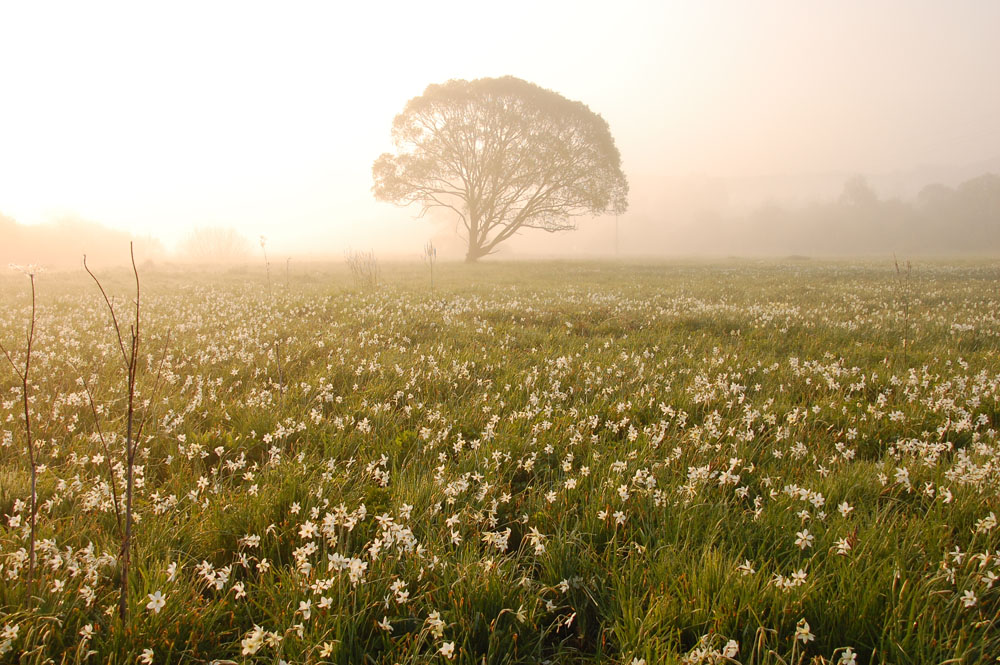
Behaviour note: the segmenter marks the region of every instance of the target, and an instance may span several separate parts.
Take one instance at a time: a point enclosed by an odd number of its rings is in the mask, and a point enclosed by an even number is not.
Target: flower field
[[[37,479],[35,563],[31,568],[31,475],[21,379],[32,309],[30,282],[17,272],[0,277],[0,340],[11,356],[0,365],[0,662],[471,663],[983,663],[1000,657],[1000,267],[985,262],[918,264],[909,271],[884,263],[497,263],[437,266],[433,283],[420,264],[387,265],[378,285],[356,285],[340,265],[295,266],[291,273],[252,268],[200,273],[141,266],[141,328],[135,393],[131,563],[124,620],[118,609],[128,456],[128,392],[120,347],[104,297],[86,273],[39,273],[28,404]],[[120,319],[127,346],[135,290],[131,272],[95,268]]]

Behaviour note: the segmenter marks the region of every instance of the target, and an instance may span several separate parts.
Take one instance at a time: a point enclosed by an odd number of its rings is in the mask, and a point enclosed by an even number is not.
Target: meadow
[[[144,423],[135,459],[134,524],[127,617],[117,615],[127,408],[122,356],[105,301],[85,272],[39,273],[29,411],[37,460],[37,561],[29,599],[30,482],[21,383],[9,365],[0,365],[0,662],[437,663],[978,663],[1000,661],[1000,441],[1000,264],[923,262],[898,270],[891,260],[877,262],[729,261],[710,263],[487,262],[481,265],[438,264],[433,279],[421,263],[384,265],[378,285],[356,283],[343,265],[250,266],[212,272],[140,265],[142,333],[134,417]],[[0,278],[0,341],[22,364],[32,296],[26,276],[12,272]],[[126,320],[133,287],[130,271],[92,266]]]

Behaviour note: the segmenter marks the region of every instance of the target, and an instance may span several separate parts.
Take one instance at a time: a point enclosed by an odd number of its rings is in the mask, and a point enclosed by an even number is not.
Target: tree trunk
[[[480,258],[488,253],[483,247],[473,245],[471,241],[465,258],[465,263],[474,263]]]
[[[469,250],[465,254],[465,263],[475,263],[479,258],[489,254],[489,250],[481,245],[477,245],[473,239],[469,237]]]
[[[483,247],[479,244],[479,235],[480,221],[475,200],[471,199],[469,203],[469,218],[470,222],[468,240],[468,249],[465,260],[466,263],[473,263],[479,258],[485,254]]]

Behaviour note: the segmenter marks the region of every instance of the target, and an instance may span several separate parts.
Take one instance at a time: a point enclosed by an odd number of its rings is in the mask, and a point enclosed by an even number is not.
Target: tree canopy
[[[208,227],[201,227],[193,230],[180,245],[181,254],[189,260],[204,263],[236,263],[248,260],[251,246],[248,239],[232,228]]]
[[[585,105],[520,79],[509,77],[456,80],[430,85],[423,94],[410,100],[392,124],[392,138],[397,154],[384,153],[373,163],[374,193],[378,200],[401,205],[420,204],[422,215],[432,208],[446,208],[458,215],[468,241],[467,262],[494,252],[498,245],[526,227],[552,232],[574,229],[579,215],[625,212],[629,187],[621,168],[621,158],[606,121]]]

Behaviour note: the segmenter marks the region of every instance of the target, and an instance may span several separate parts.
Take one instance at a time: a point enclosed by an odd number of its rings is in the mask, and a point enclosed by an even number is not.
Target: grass
[[[40,275],[31,407],[39,465],[38,561],[33,605],[26,599],[29,480],[18,377],[0,374],[0,662],[136,662],[146,652],[153,662],[441,663],[636,662],[836,663],[854,653],[859,663],[986,662],[1000,654],[1000,528],[1000,449],[996,434],[1000,377],[997,269],[987,262],[915,264],[903,310],[893,263],[727,263],[538,263],[435,266],[433,291],[425,264],[385,264],[378,287],[360,285],[340,266],[297,265],[268,288],[262,267],[219,272],[142,269],[146,357],[140,358],[138,417],[151,416],[137,452],[133,565],[125,624],[116,616],[118,533],[108,471],[81,376],[94,392],[120,490],[125,460],[121,377],[101,299],[78,273]],[[0,337],[17,361],[29,304],[26,280],[0,278]],[[123,303],[132,275],[122,270],[104,284]],[[150,398],[160,350],[169,339],[162,390]],[[167,599],[161,610],[146,609],[156,591]]]

